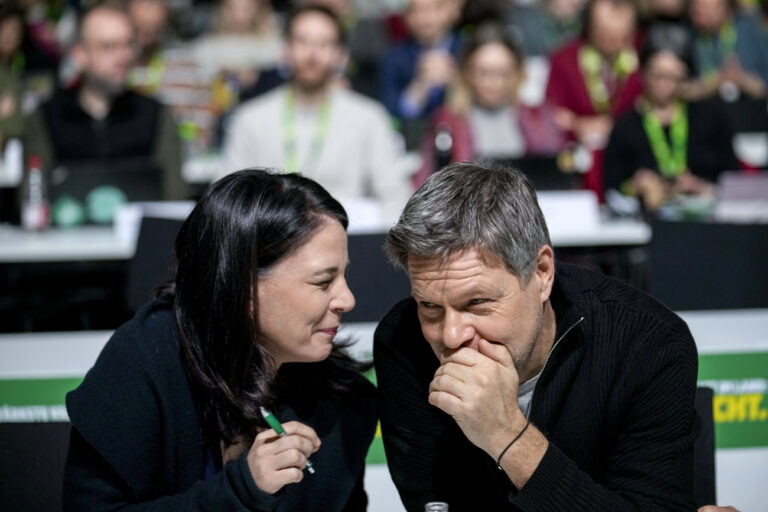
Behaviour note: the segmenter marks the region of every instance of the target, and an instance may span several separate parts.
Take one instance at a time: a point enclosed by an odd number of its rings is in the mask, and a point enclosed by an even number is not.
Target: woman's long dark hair
[[[181,336],[182,358],[193,386],[206,432],[231,444],[238,438],[252,440],[255,426],[265,426],[258,409],[260,405],[270,405],[275,399],[275,392],[284,396],[303,383],[291,383],[288,370],[277,375],[275,362],[259,341],[258,308],[256,287],[258,277],[304,243],[326,217],[335,218],[346,230],[348,219],[343,207],[318,184],[298,174],[280,174],[263,169],[247,169],[229,175],[214,183],[183,224],[176,240],[177,271],[175,284],[160,292],[160,299],[173,303]],[[306,373],[315,377],[314,395],[348,390],[357,372],[368,367],[351,359],[336,346],[327,361],[304,365],[313,368]]]

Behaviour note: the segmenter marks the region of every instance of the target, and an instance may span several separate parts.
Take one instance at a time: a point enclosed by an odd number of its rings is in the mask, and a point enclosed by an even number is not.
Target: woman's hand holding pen
[[[303,471],[310,455],[318,450],[320,446],[320,439],[312,428],[297,421],[291,421],[282,425],[287,435],[281,437],[272,429],[264,430],[257,435],[247,455],[248,464],[256,485],[263,491],[270,494],[278,492],[284,485],[301,481],[303,477]]]
[[[526,422],[516,400],[519,382],[519,378],[511,357],[505,347],[481,339],[476,350],[466,347],[458,349],[443,359],[430,385],[429,402],[452,416],[469,440],[495,458],[515,434],[519,432]]]

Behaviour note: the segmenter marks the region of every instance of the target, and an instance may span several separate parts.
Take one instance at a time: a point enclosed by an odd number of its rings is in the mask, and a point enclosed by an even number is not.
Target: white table
[[[67,261],[125,260],[132,258],[135,248],[135,242],[126,238],[120,237],[109,227],[88,226],[72,230],[52,229],[38,233],[26,232],[17,227],[0,225],[0,263],[21,263]],[[555,247],[611,246],[621,246],[644,245],[650,241],[651,231],[647,224],[636,221],[602,221],[599,226],[581,229],[551,229],[550,235]]]
[[[73,230],[59,229],[51,229],[38,233],[28,232],[16,227],[0,226],[0,263],[52,262],[63,261],[79,261],[124,260],[132,257],[134,250],[134,245],[131,241],[117,237],[112,228],[89,226]]]
[[[0,334],[0,379],[40,379],[82,377],[91,366],[112,332],[106,331],[87,332]],[[685,312],[680,314],[688,324],[697,342],[700,354],[768,352],[768,309],[747,310]],[[718,502],[735,504],[743,512],[763,510],[768,497],[768,488],[764,484],[768,474],[768,447],[721,449],[716,452]],[[403,510],[386,466],[372,465],[366,468],[365,486],[371,501],[369,508],[372,512],[394,512]],[[355,347],[355,353],[370,357],[375,323],[344,324],[344,332],[359,340]],[[51,403],[49,408],[55,411],[63,405]]]

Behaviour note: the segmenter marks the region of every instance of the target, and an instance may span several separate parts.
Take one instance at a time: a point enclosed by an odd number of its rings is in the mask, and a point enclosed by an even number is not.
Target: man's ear
[[[555,269],[554,254],[552,248],[548,245],[544,245],[539,250],[531,279],[535,280],[540,296],[540,302],[544,302],[548,300],[551,293],[554,277]]]

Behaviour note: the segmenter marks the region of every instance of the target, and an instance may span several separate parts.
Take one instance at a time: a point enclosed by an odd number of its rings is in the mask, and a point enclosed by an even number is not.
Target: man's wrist
[[[486,450],[489,455],[497,462],[502,452],[510,443],[524,428],[528,422],[524,415],[520,413],[502,429],[500,429],[492,435],[488,436],[489,444]]]

